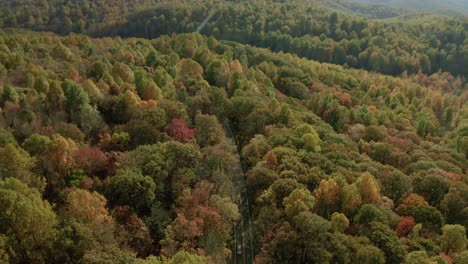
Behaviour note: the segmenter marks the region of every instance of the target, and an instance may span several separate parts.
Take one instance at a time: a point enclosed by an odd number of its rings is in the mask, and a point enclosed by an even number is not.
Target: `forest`
[[[328,1],[337,2],[344,5],[352,7],[361,7],[361,9],[365,9],[367,7],[375,8],[376,7],[381,10],[390,9],[404,10],[404,12],[418,12],[432,13],[451,16],[464,17],[466,18],[468,15],[468,2],[464,0],[424,0],[420,1],[416,0],[325,0]]]
[[[61,1],[2,1],[0,3],[6,8],[0,9],[1,24],[7,27],[24,27],[36,30],[51,31],[62,34],[73,32],[86,33],[92,36],[111,36],[152,38],[167,34],[195,32],[204,19],[211,14],[213,18],[206,25],[201,33],[223,40],[229,40],[295,54],[309,59],[393,75],[424,73],[429,74],[448,71],[455,76],[468,77],[468,44],[465,40],[468,30],[468,20],[461,18],[413,14],[389,20],[371,20],[325,7],[318,1],[303,1],[299,0],[285,1],[236,1],[218,0],[214,1],[196,0],[185,1],[151,0],[66,1],[62,4],[56,3]],[[375,13],[375,17],[392,17],[382,11],[366,9],[365,13]]]
[[[466,20],[433,15],[394,20],[370,20],[332,10],[315,2],[283,1],[197,1],[178,2],[170,9],[165,1],[43,1],[2,1],[0,39],[0,263],[110,263],[160,264],[237,263],[237,226],[245,220],[245,209],[251,223],[252,263],[407,263],[468,264],[468,106],[467,61]],[[381,56],[384,67],[376,69],[360,63],[363,54]],[[344,61],[335,61],[329,52],[344,46]],[[247,207],[239,199],[239,177],[245,184]],[[395,71],[387,72],[387,53],[393,53]],[[209,13],[214,16],[199,33],[194,32]],[[261,26],[251,26],[254,14],[262,14]],[[428,57],[429,69],[420,69],[422,57]],[[356,54],[349,50],[355,42]],[[440,59],[432,65],[432,55]],[[349,61],[359,57],[354,66]]]

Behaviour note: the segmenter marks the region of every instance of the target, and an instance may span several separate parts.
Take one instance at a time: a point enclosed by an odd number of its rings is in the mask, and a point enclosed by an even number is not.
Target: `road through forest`
[[[235,227],[235,241],[233,251],[233,263],[238,264],[253,264],[254,262],[251,219],[249,202],[247,192],[245,181],[245,168],[242,163],[242,158],[239,145],[233,132],[229,124],[225,124],[224,126],[228,136],[236,146],[238,161],[234,164],[232,169],[233,173],[233,181],[235,190],[236,202],[240,209],[241,217]],[[238,245],[241,245],[241,254],[238,254]]]

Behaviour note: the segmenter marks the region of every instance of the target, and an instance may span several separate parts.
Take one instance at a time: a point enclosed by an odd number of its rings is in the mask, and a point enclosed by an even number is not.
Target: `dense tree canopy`
[[[415,21],[370,21],[334,12],[305,1],[240,1],[193,1],[192,5],[176,3],[173,9],[164,1],[65,1],[56,8],[51,1],[38,1],[32,10],[32,1],[8,1],[8,8],[0,10],[5,27],[23,26],[37,30],[90,33],[96,35],[153,36],[194,30],[209,12],[215,13],[202,32],[228,41],[195,33],[166,35],[154,39],[126,38],[93,38],[84,34],[59,35],[16,29],[0,30],[0,262],[21,263],[225,263],[233,260],[236,224],[251,218],[252,253],[256,263],[445,263],[464,263],[467,258],[466,230],[468,215],[467,157],[468,143],[468,87],[463,76],[453,77],[465,74],[464,23],[452,18],[439,18],[417,26]],[[239,41],[292,53],[280,53],[235,42]],[[408,73],[397,77],[358,69],[354,67],[392,74]],[[305,58],[351,66],[354,68],[314,61]],[[149,5],[156,9],[140,11]]]
[[[218,38],[236,41],[270,48],[274,51],[285,51],[322,62],[335,63],[395,75],[405,72],[414,73],[421,71],[428,74],[437,72],[441,70],[467,77],[467,68],[466,20],[433,15],[409,15],[400,19],[374,21],[342,12],[338,13],[324,6],[332,1],[208,1],[194,0],[181,2],[145,0],[133,1],[105,1],[67,1],[59,5],[54,1],[44,1],[34,4],[28,1],[2,1],[2,6],[7,7],[0,10],[4,26],[11,27],[20,26],[37,30],[48,30],[63,34],[73,32],[86,33],[96,36],[118,35],[128,37],[141,37],[152,38],[165,34],[191,32],[195,32],[205,18],[212,14],[212,18],[201,30],[202,34],[212,35]],[[216,59],[207,66],[207,80],[219,85],[225,84],[228,65]],[[388,7],[377,6],[382,10],[365,9],[359,13],[374,14],[379,17],[391,17],[396,11]],[[148,54],[145,60],[147,66],[154,66],[160,58],[153,52]],[[106,64],[97,64],[90,72],[100,77]],[[357,10],[370,6],[352,4],[349,8]],[[386,12],[390,15],[379,14]]]

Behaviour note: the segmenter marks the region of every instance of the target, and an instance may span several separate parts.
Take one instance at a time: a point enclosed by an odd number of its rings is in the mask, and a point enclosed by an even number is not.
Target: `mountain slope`
[[[457,262],[466,254],[458,247],[446,249],[447,242],[455,235],[463,242],[468,216],[467,158],[468,152],[467,109],[468,92],[461,80],[443,72],[429,77],[422,74],[399,78],[314,61],[197,34],[175,34],[154,39],[93,38],[83,35],[60,36],[21,30],[0,31],[0,194],[1,261],[8,257],[12,263],[59,263],[74,262],[97,263],[224,263],[232,258],[232,228],[240,216],[233,194],[233,163],[237,162],[234,146],[227,141],[220,122],[229,121],[239,142],[247,172],[246,178],[247,192],[252,208],[252,233],[256,263],[286,263],[358,262],[399,263],[407,260],[440,261],[446,253]],[[19,238],[28,243],[2,243]]]
[[[402,12],[398,17],[382,5],[337,5],[325,8],[320,1],[252,1],[82,0],[0,1],[0,233],[0,263],[58,263],[203,264],[244,263],[270,264],[299,263],[444,263],[463,264],[467,263],[468,191],[468,64],[467,22],[460,18]],[[354,14],[368,11],[389,19],[369,20]]]

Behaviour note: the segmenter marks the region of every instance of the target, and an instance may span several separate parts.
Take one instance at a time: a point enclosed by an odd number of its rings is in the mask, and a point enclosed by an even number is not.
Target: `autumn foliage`
[[[180,142],[186,142],[194,138],[195,134],[195,129],[191,128],[189,128],[187,123],[186,121],[182,119],[174,118],[170,124],[165,129],[168,134],[176,140]]]
[[[107,162],[107,158],[105,154],[101,149],[97,147],[83,146],[75,154],[75,160],[78,166],[83,169],[92,176],[95,173],[103,172],[106,168]]]
[[[398,237],[405,237],[410,233],[412,229],[415,225],[416,224],[413,217],[403,216],[397,226],[396,231]]]
[[[323,1],[216,1],[216,12],[199,34],[192,33],[213,9],[211,1],[142,1],[0,1],[0,31],[0,263],[26,263],[226,263],[251,257],[257,263],[407,263],[466,262],[467,190],[467,92],[465,58],[466,23],[458,19],[409,15],[390,21],[370,20],[320,7]],[[18,26],[67,35],[14,29]],[[126,38],[134,35],[153,38]]]

